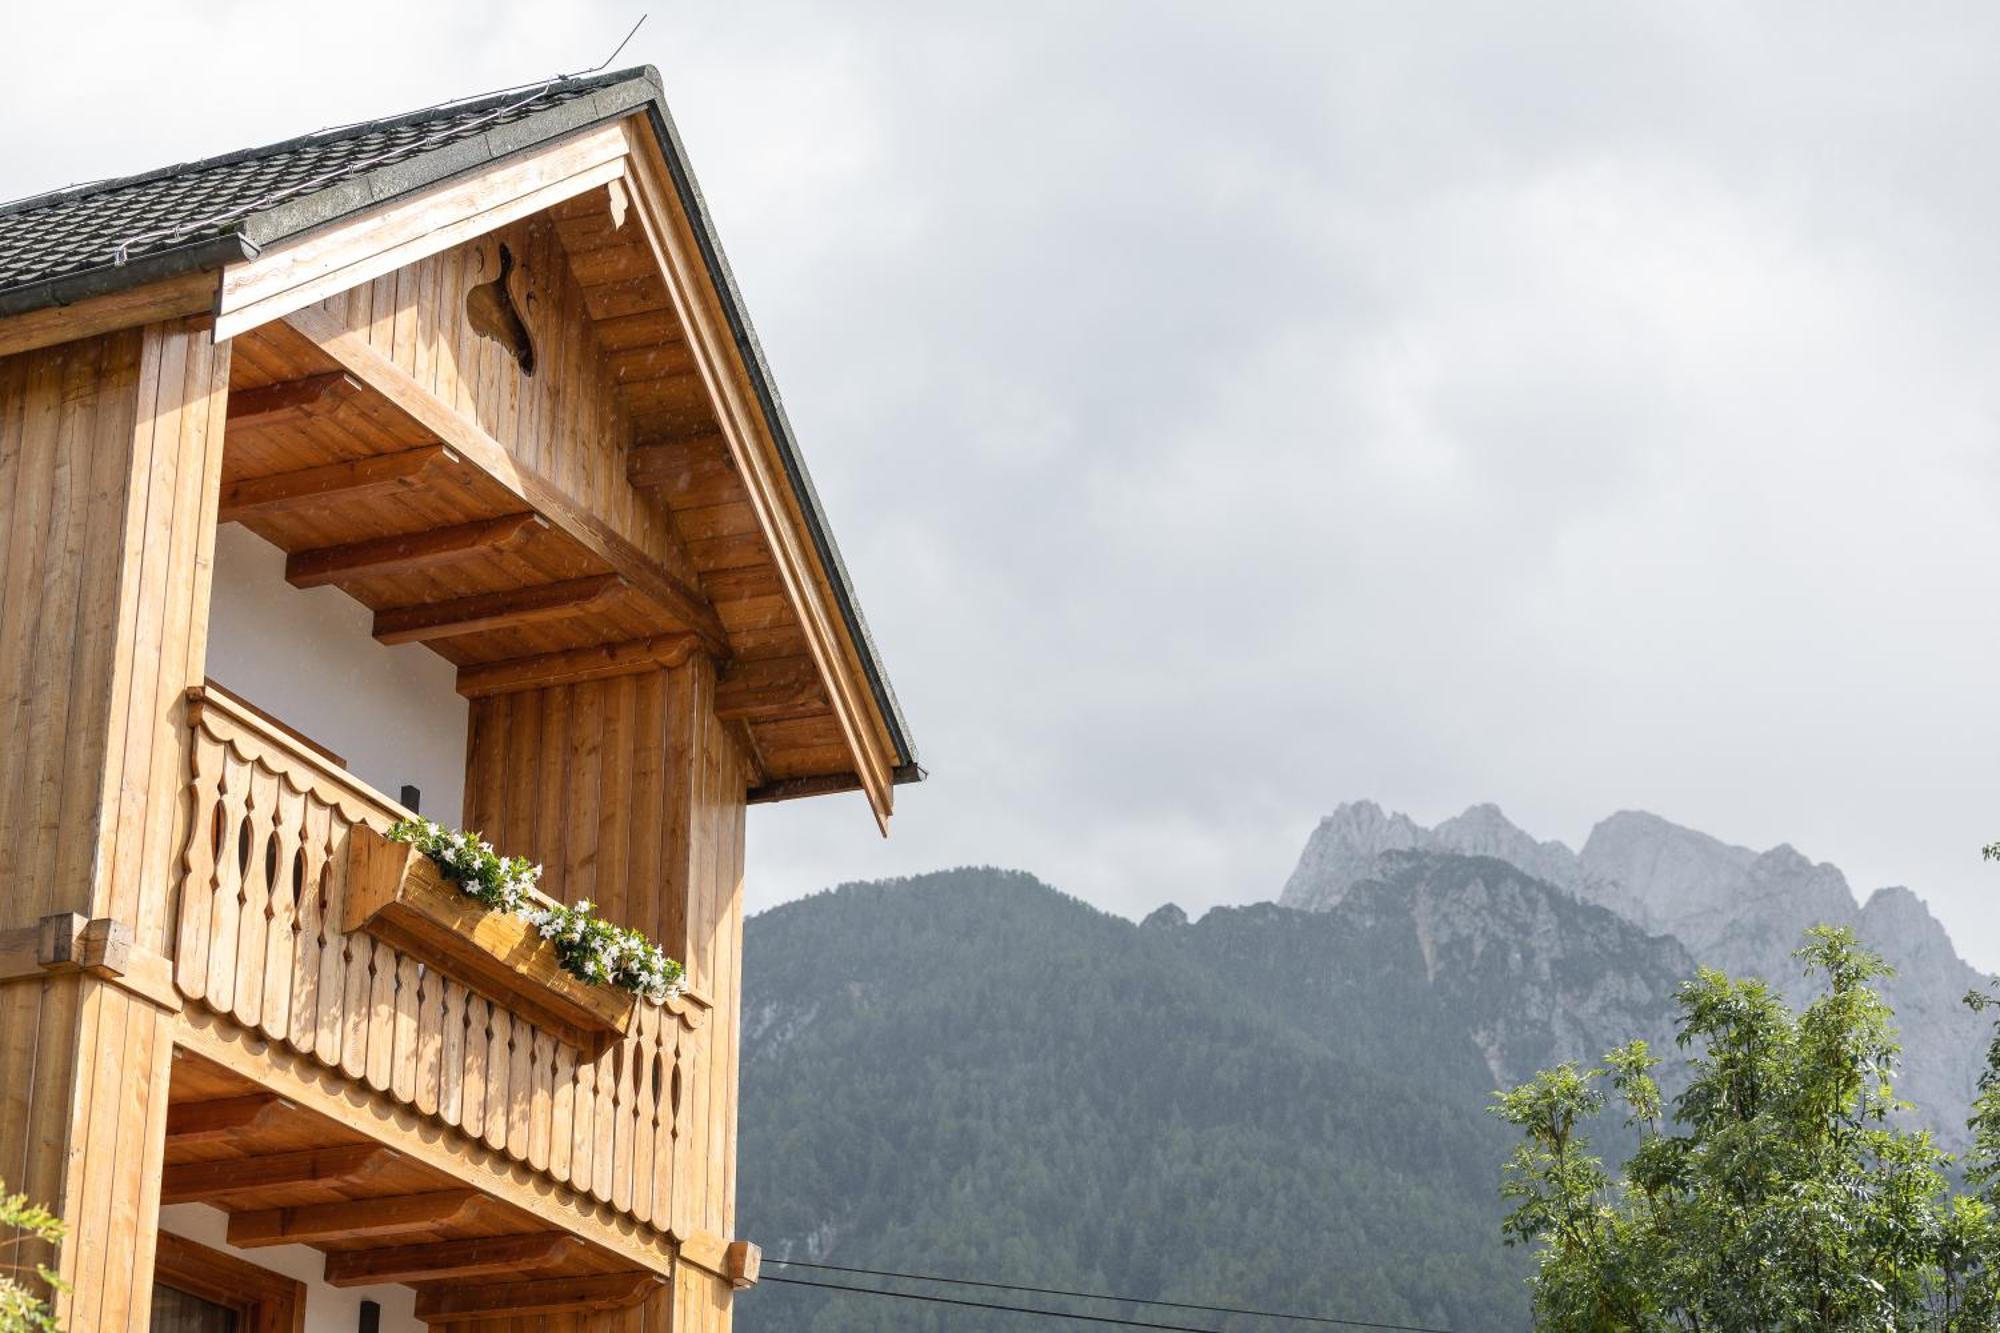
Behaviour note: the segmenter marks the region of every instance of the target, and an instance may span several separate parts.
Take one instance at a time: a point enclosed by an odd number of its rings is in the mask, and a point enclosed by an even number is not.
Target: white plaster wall
[[[218,528],[206,675],[344,758],[353,774],[394,800],[405,783],[421,789],[423,813],[450,825],[461,823],[468,707],[455,690],[455,667],[419,643],[385,647],[371,637],[372,612],[334,587],[295,589],[284,580],[285,553],[234,523]]]
[[[380,1333],[425,1333],[426,1326],[414,1317],[414,1289],[401,1285],[335,1288],[323,1282],[324,1253],[304,1245],[284,1245],[244,1250],[229,1246],[226,1240],[228,1214],[207,1204],[192,1203],[162,1206],[159,1216],[160,1229],[236,1256],[260,1267],[306,1283],[305,1333],[357,1333],[361,1300],[375,1300],[381,1307]]]

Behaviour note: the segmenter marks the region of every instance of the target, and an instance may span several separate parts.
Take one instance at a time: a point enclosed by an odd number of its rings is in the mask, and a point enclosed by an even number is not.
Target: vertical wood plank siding
[[[713,1007],[695,1042],[678,1043],[679,1066],[642,1059],[584,1069],[567,1101],[557,1093],[558,1118],[567,1111],[573,1127],[572,1158],[590,1157],[592,1189],[609,1189],[613,1205],[682,1235],[697,1228],[728,1236],[733,1220],[737,1015],[740,993],[744,767],[732,735],[713,715],[714,672],[698,657],[679,668],[477,699],[470,714],[466,821],[499,847],[544,865],[543,889],[567,903],[588,897],[610,919],[644,930],[687,964],[692,984]],[[678,1117],[602,1119],[609,1087],[611,1105],[627,1097],[679,1107]],[[648,1018],[637,1037],[642,1046],[653,1039]],[[588,1126],[580,1112],[588,1105],[600,1119]]]
[[[139,945],[157,951],[165,947],[169,866],[186,780],[185,690],[202,672],[229,351],[192,324],[170,322],[0,358],[0,724],[9,740],[0,750],[0,928],[26,928],[51,912],[113,919],[131,926]],[[56,1266],[73,1291],[57,1300],[57,1318],[73,1330],[144,1330],[148,1321],[171,1046],[171,1015],[153,1002],[92,976],[22,977],[0,986],[0,1178],[55,1208],[69,1226]]]

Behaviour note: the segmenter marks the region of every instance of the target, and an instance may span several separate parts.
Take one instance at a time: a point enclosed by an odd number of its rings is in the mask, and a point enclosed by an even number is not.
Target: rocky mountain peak
[[[1959,958],[1945,930],[1916,895],[1903,887],[1880,890],[1862,908],[1841,870],[1783,843],[1759,853],[1637,809],[1618,812],[1597,824],[1578,854],[1558,842],[1540,842],[1511,823],[1496,806],[1482,803],[1429,829],[1363,801],[1338,810],[1317,828],[1281,899],[1288,906],[1325,910],[1343,902],[1355,886],[1376,880],[1408,892],[1408,875],[1398,875],[1412,851],[1489,858],[1626,919],[1652,934],[1670,936],[1694,959],[1737,976],[1762,976],[1796,1005],[1808,1001],[1819,983],[1805,976],[1793,954],[1811,925],[1849,925],[1897,971],[1882,986],[1904,1036],[1903,1091],[1938,1118],[1929,1122],[1948,1146],[1959,1145],[1984,1043],[1983,1024],[1959,1003],[1963,993],[1989,980]],[[1526,934],[1493,900],[1480,908],[1491,940]],[[1537,940],[1529,954],[1547,954],[1547,941]],[[1428,911],[1421,896],[1411,907]]]

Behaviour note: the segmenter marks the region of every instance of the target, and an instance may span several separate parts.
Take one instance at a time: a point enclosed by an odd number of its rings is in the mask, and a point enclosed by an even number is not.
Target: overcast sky
[[[1273,897],[1318,815],[1364,795],[1428,822],[1489,799],[1534,833],[1579,844],[1597,818],[1633,806],[1760,848],[1784,841],[1845,868],[1858,889],[1905,882],[1929,900],[1974,962],[2000,969],[1999,875],[1977,852],[2000,833],[2000,627],[2000,12],[1974,6],[1541,5],[659,4],[620,62],[657,64],[932,777],[902,794],[893,839],[880,843],[857,797],[788,805],[752,817],[754,906],[847,879],[971,862],[1016,866],[1123,913]],[[158,165],[596,64],[642,4],[148,4],[7,7],[0,197]]]

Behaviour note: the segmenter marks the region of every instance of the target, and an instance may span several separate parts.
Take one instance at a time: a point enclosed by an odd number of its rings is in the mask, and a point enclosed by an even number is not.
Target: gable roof
[[[647,66],[598,75],[561,79],[297,137],[283,142],[121,178],[89,183],[0,205],[0,318],[76,301],[253,258],[264,249],[550,142],[581,128],[646,112],[768,426],[896,752],[894,775],[899,784],[923,778],[913,745],[774,383],[664,100],[658,70]]]

